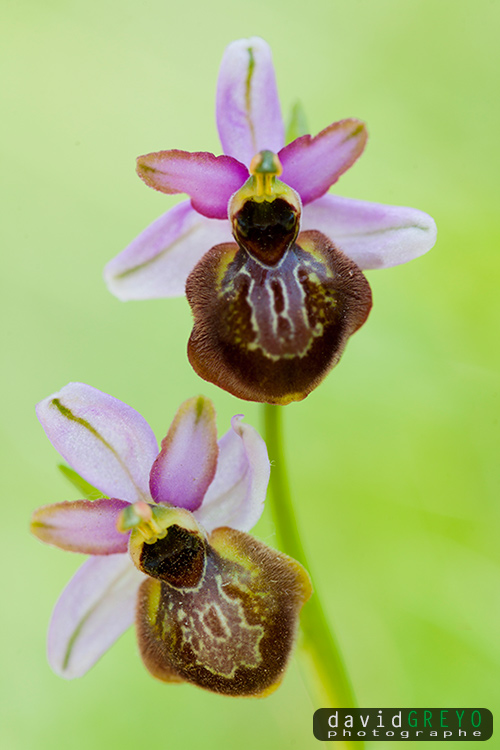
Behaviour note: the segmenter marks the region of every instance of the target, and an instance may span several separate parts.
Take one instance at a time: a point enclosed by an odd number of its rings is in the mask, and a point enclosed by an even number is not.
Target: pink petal
[[[255,525],[263,511],[270,471],[270,465],[265,443],[254,428],[241,422],[242,416],[236,416],[231,420],[232,428],[219,440],[219,458],[214,479],[207,492],[202,505],[195,514],[201,525],[209,532],[220,526],[227,526],[246,532]]]
[[[178,410],[166,437],[162,442],[162,450],[152,466],[150,481],[151,495],[156,502],[164,502],[193,511],[200,506],[207,489],[214,478],[217,465],[218,450],[215,411],[211,401],[201,396],[186,400]]]
[[[196,211],[210,218],[221,219],[227,218],[227,204],[233,193],[237,191],[248,178],[248,171],[244,165],[229,156],[216,156],[207,152],[197,152],[193,153],[177,150],[170,150],[147,154],[137,159],[137,172],[147,185],[161,192],[168,194],[187,193],[191,198],[191,202]]]
[[[110,291],[121,300],[146,299],[179,296],[183,295],[187,278],[199,260],[212,246],[232,240],[231,228],[228,220],[207,219],[192,208],[190,201],[184,201],[173,208],[158,219],[145,230],[121,253],[107,264],[104,273],[104,277]]]
[[[92,557],[82,565],[62,593],[54,609],[48,633],[48,659],[53,670],[59,675],[68,679],[79,677],[86,673],[134,621],[137,591],[145,576],[136,569],[128,555],[113,555],[106,557]]]
[[[90,386],[79,383],[71,383],[38,404],[37,415],[50,441],[76,472],[106,495],[131,502],[149,498],[149,471],[158,451],[156,440],[151,429],[142,416],[128,405]]]
[[[253,156],[262,150],[267,149],[277,153],[284,145],[284,129],[270,47],[265,41],[257,37],[235,41],[227,47],[222,60],[218,79],[216,101],[216,115],[218,131],[224,152],[249,166]]]
[[[405,263],[427,252],[435,244],[437,231],[434,220],[427,214],[416,209],[361,201],[330,195],[326,195],[305,208],[302,219],[302,230],[315,229],[325,234],[362,269],[385,268]]]
[[[347,119],[332,124],[313,138],[309,135],[302,136],[288,145],[279,152],[279,158],[284,169],[280,179],[293,188],[300,194],[303,204],[308,203],[322,196],[356,160],[364,149],[367,139],[367,132],[363,123],[356,119]]]
[[[47,505],[36,510],[32,516],[31,527],[32,533],[43,542],[71,551],[94,555],[107,555],[127,552],[128,544],[128,535],[118,532],[116,524],[119,513],[128,506],[127,502],[116,499],[101,499],[94,501],[84,500]]]

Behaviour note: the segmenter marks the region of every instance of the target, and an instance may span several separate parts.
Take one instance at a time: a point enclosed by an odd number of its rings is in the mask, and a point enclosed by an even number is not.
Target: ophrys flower
[[[187,681],[216,692],[232,695],[260,695],[270,693],[282,680],[295,636],[300,608],[310,595],[309,577],[299,564],[247,534],[262,512],[269,474],[267,451],[257,432],[234,416],[231,429],[217,442],[214,408],[203,396],[188,400],[179,409],[159,452],[151,427],[136,411],[114,398],[86,385],[73,382],[39,404],[36,412],[50,440],[75,470],[107,497],[54,504],[40,508],[33,514],[32,531],[41,541],[76,552],[92,555],[70,582],[55,607],[49,631],[48,651],[51,667],[66,678],[82,676],[135,619],[140,652],[149,671],[166,682]]]
[[[231,43],[224,54],[217,89],[217,124],[225,156],[174,150],[150,153],[138,159],[138,173],[148,185],[167,194],[186,193],[192,198],[167,212],[106,267],[105,277],[110,288],[121,300],[180,295],[185,286],[196,319],[189,346],[189,359],[200,375],[242,398],[284,404],[307,396],[339,359],[349,336],[364,323],[371,307],[371,290],[360,269],[382,268],[409,261],[433,247],[436,235],[435,224],[428,215],[415,209],[368,203],[327,194],[328,190],[362,153],[368,136],[363,122],[352,118],[333,123],[313,138],[307,134],[284,146],[284,131],[270,50],[264,40],[254,38]]]

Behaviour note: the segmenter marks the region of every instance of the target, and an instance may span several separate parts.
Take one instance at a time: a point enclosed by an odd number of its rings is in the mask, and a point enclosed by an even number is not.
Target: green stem
[[[303,647],[315,676],[316,707],[355,707],[356,703],[347,673],[337,644],[324,613],[317,589],[301,613],[301,627],[303,635]],[[265,436],[272,467],[270,482],[272,511],[277,533],[279,548],[302,564],[310,574],[311,570],[304,551],[294,513],[284,457],[282,434],[282,407],[264,404]],[[357,741],[357,747],[362,749],[363,743]]]

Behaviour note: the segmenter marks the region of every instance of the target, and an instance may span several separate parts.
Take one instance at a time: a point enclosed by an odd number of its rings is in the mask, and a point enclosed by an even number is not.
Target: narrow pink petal
[[[37,415],[50,441],[76,472],[106,495],[131,502],[149,498],[149,472],[158,450],[155,437],[147,422],[134,409],[115,398],[87,385],[79,383],[71,383],[38,404]]]
[[[92,557],[81,566],[62,593],[54,609],[48,633],[48,659],[53,670],[59,675],[68,679],[79,677],[86,673],[134,621],[137,592],[145,576],[136,569],[128,555],[113,555],[106,557]]]
[[[347,119],[332,124],[313,138],[309,135],[302,136],[288,145],[279,152],[279,158],[284,169],[280,179],[293,188],[300,194],[304,205],[322,196],[356,160],[364,149],[367,139],[367,132],[363,123],[356,119]]]
[[[209,218],[226,219],[228,202],[233,193],[237,191],[248,178],[248,171],[244,165],[229,156],[216,156],[207,152],[197,152],[193,153],[177,150],[170,150],[147,154],[137,159],[137,173],[148,186],[167,194],[187,193],[195,210]]]
[[[265,443],[254,428],[241,422],[242,416],[236,416],[231,420],[232,428],[219,440],[219,458],[214,479],[207,492],[202,505],[195,514],[201,525],[209,532],[220,526],[227,526],[243,531],[249,531],[256,523],[262,514],[270,472],[270,465]]]
[[[330,195],[326,195],[305,208],[302,219],[302,230],[315,229],[325,234],[362,269],[385,268],[405,263],[427,252],[435,244],[437,231],[434,220],[427,214],[417,209],[366,202]]]
[[[267,149],[277,153],[284,145],[284,130],[270,46],[258,36],[233,42],[226,48],[221,64],[217,86],[216,105],[216,115],[218,131],[224,152],[249,166],[253,156],[262,150]]]
[[[94,555],[107,555],[127,552],[128,544],[128,535],[118,532],[116,525],[119,513],[128,506],[127,502],[116,499],[100,499],[93,501],[83,500],[53,504],[41,507],[33,513],[31,524],[31,532],[43,542],[71,551]]]
[[[190,201],[184,201],[163,215],[147,228],[124,250],[116,257],[108,263],[104,271],[104,277],[110,291],[121,300],[131,300],[183,296],[187,278],[197,263],[208,250],[215,245],[233,240],[229,220],[216,220],[206,218],[192,208]]]
[[[217,465],[218,452],[215,411],[211,401],[200,396],[185,401],[179,408],[166,437],[162,442],[162,449],[154,463],[151,471],[150,482],[151,495],[156,502],[164,502],[193,511],[200,506],[207,489],[214,478]]]

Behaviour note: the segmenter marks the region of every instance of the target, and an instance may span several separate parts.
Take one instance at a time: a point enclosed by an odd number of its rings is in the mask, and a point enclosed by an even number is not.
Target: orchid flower
[[[168,682],[189,682],[213,691],[230,695],[267,695],[281,683],[294,640],[300,608],[312,593],[308,576],[300,565],[282,553],[278,553],[246,533],[261,516],[269,475],[269,463],[265,444],[256,431],[235,416],[230,429],[217,443],[214,405],[202,397],[189,399],[179,409],[159,451],[151,427],[133,408],[87,385],[73,382],[40,403],[36,411],[49,440],[76,472],[103,493],[101,499],[56,503],[36,510],[32,520],[32,531],[40,540],[67,550],[91,555],[67,586],[56,605],[48,634],[48,659],[54,671],[67,679],[82,676],[135,620],[139,647],[145,665],[155,677]]]
[[[235,41],[225,51],[217,84],[216,119],[224,155],[173,150],[155,152],[137,158],[137,172],[147,185],[166,194],[187,193],[191,199],[175,206],[151,225],[104,269],[109,289],[122,300],[177,296],[185,290],[195,318],[188,349],[189,360],[200,376],[245,399],[275,403],[304,399],[338,361],[349,337],[365,322],[371,307],[371,290],[360,269],[384,268],[404,263],[430,250],[436,239],[435,223],[427,214],[412,208],[382,205],[335,196],[326,192],[361,155],[367,140],[366,128],[360,120],[349,118],[329,125],[316,136],[304,135],[286,145],[270,48],[260,37]]]

